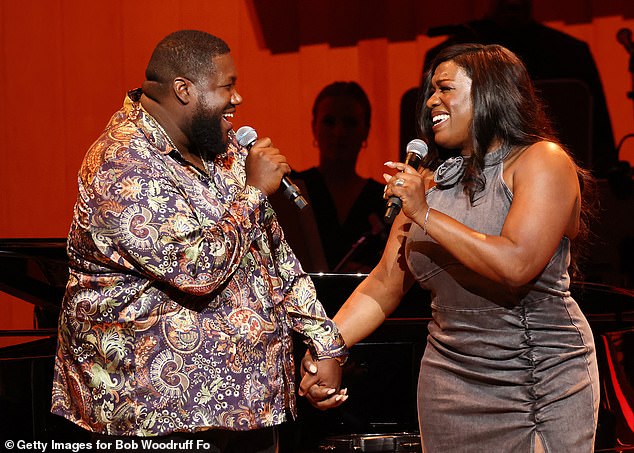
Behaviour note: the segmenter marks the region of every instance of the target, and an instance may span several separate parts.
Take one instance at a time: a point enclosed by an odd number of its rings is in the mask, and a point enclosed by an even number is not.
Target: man
[[[52,411],[93,432],[111,436],[169,436],[200,432],[220,451],[273,451],[277,443],[274,428],[295,413],[291,328],[303,335],[319,366],[329,368],[335,381],[340,378],[339,365],[347,351],[339,333],[318,302],[313,285],[288,246],[267,198],[291,169],[268,137],[258,140],[249,152],[237,144],[229,120],[242,100],[236,89],[237,72],[226,42],[201,31],[184,30],[170,34],[157,45],[150,60],[142,88],[129,92],[123,105],[87,153],[78,176],[79,192],[68,240],[70,274],[59,322],[59,342],[55,365]]]

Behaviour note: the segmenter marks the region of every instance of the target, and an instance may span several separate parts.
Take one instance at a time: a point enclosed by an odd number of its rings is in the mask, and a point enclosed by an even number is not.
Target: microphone
[[[283,188],[283,192],[286,197],[295,204],[296,207],[301,210],[309,204],[302,195],[298,187],[286,176],[284,176],[281,181],[281,185]],[[249,150],[258,138],[257,133],[254,128],[247,126],[241,126],[236,132],[236,138],[239,144]]]
[[[423,158],[427,155],[428,149],[427,145],[423,140],[415,139],[409,142],[406,147],[406,157],[405,164],[409,165],[415,169],[418,169]],[[386,210],[384,217],[384,220],[387,224],[391,224],[398,213],[399,213],[402,206],[402,202],[400,198],[396,196],[391,196],[388,200]]]
[[[632,31],[627,28],[621,28],[617,33],[616,37],[617,37],[618,42],[622,44],[626,50],[630,54],[634,52],[634,44],[632,41]]]

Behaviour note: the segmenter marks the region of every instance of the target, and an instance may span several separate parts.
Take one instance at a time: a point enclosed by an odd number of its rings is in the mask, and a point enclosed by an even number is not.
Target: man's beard
[[[190,139],[191,145],[191,150],[196,153],[202,158],[206,160],[212,160],[217,155],[227,152],[227,142],[223,133],[221,125],[222,115],[215,115],[213,111],[200,102],[191,120],[191,135]]]

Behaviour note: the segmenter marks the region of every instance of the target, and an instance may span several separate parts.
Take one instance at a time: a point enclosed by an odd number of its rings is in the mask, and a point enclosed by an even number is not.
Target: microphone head
[[[414,139],[409,142],[406,147],[406,153],[413,153],[418,155],[421,160],[427,155],[428,151],[428,146],[423,140],[419,139]]]
[[[247,147],[255,142],[258,138],[257,133],[253,127],[247,126],[241,126],[236,132],[236,138],[239,144],[244,147]]]

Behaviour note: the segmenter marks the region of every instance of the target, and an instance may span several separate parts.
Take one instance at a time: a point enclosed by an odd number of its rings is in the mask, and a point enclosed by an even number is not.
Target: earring
[[[367,140],[364,140],[362,143],[362,148],[367,148],[368,144]]]
[[[438,167],[434,173],[434,180],[439,188],[444,189],[452,187],[461,179],[466,168],[466,163],[463,156],[455,156],[457,157],[452,157],[446,160]]]
[[[318,143],[316,139],[313,139],[313,146],[314,148],[318,148]]]

